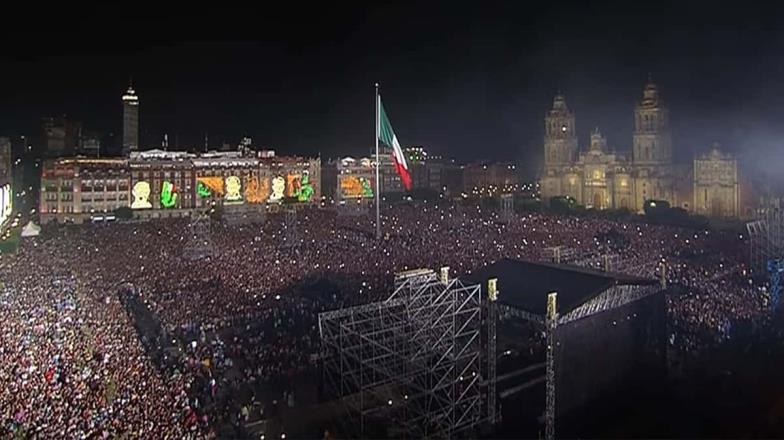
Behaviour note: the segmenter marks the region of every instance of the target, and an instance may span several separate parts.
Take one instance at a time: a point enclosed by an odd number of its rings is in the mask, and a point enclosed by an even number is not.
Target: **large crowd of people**
[[[667,279],[677,293],[667,294],[671,346],[688,352],[730,337],[737,322],[764,324],[769,315],[765,298],[751,281],[744,263],[744,241],[735,234],[584,217],[530,213],[501,222],[497,214],[477,208],[422,203],[391,207],[384,216],[382,241],[374,239],[372,219],[367,216],[339,216],[333,210],[310,208],[301,210],[294,225],[282,215],[272,215],[262,224],[228,226],[215,221],[210,227],[211,256],[200,259],[185,258],[194,238],[187,219],[49,228],[39,237],[25,239],[16,254],[0,256],[0,355],[0,400],[1,434],[37,437],[212,438],[224,423],[236,425],[273,410],[270,401],[291,406],[302,397],[294,378],[315,370],[319,349],[316,314],[323,310],[384,298],[391,291],[394,272],[413,268],[449,266],[457,277],[504,257],[537,260],[545,258],[545,249],[561,245],[575,261],[613,254],[613,269],[650,277],[659,276],[665,262]]]

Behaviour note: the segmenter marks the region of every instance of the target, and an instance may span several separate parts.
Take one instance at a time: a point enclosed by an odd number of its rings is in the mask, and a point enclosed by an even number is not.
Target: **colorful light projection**
[[[245,200],[247,203],[256,204],[264,203],[270,196],[270,183],[268,179],[256,177],[246,177],[245,182]]]
[[[131,209],[148,209],[152,208],[152,204],[149,200],[151,192],[151,188],[149,183],[145,181],[139,181],[134,184],[132,190],[132,194],[134,199],[131,205]]]
[[[374,192],[370,180],[364,177],[348,175],[341,175],[339,181],[340,192],[343,198],[370,198],[374,197]]]
[[[286,197],[295,197],[299,192],[301,184],[301,176],[298,174],[288,174],[286,177]]]
[[[271,202],[280,202],[284,197],[284,193],[286,185],[285,179],[281,176],[277,176],[272,179],[271,185],[272,189],[271,195],[270,195],[268,200]]]
[[[295,198],[300,202],[306,202],[311,200],[314,193],[313,185],[310,180],[309,171],[305,170],[300,174],[288,174],[286,177],[286,196]]]
[[[160,203],[163,208],[171,208],[175,206],[177,202],[178,195],[178,191],[175,185],[171,182],[167,181],[163,181],[160,196]]]
[[[211,192],[209,187],[202,182],[201,181],[197,181],[197,195],[202,198],[206,198],[211,196],[212,192]]]
[[[241,193],[242,187],[240,178],[237,176],[230,176],[225,179],[225,186],[226,192],[225,197],[226,201],[233,202],[242,202],[242,197]]]
[[[298,201],[302,202],[306,202],[311,201],[314,191],[313,185],[311,184],[310,179],[309,172],[304,170],[300,183],[300,188],[298,194],[296,194]]]
[[[203,177],[197,177],[197,192],[200,197],[204,198],[212,196],[214,194],[221,196],[224,194],[224,182],[223,178],[215,176],[207,176]]]

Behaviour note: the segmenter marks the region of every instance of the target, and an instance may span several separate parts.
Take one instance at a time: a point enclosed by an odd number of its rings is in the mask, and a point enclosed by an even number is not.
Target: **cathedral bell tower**
[[[575,118],[573,113],[568,108],[564,96],[560,94],[555,96],[552,109],[546,114],[545,119],[544,151],[545,155],[544,163],[546,169],[556,166],[563,166],[573,163],[576,159],[578,146],[575,131]]]
[[[580,204],[582,197],[580,176],[573,170],[577,157],[578,146],[575,127],[575,116],[568,108],[564,97],[560,93],[554,97],[552,109],[547,112],[545,116],[544,149],[544,168],[541,183],[541,195],[545,203],[549,203],[550,198],[556,196],[571,196]]]
[[[660,97],[658,87],[649,79],[643,90],[643,97],[634,110],[635,128],[633,138],[633,159],[635,164],[648,165],[666,165],[672,163],[672,146],[669,122],[669,114]]]

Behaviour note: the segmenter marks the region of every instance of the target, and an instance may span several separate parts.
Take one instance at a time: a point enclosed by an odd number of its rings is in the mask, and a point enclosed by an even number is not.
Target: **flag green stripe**
[[[380,119],[379,140],[388,146],[393,146],[394,133],[392,129],[391,124],[388,119],[382,103],[379,96]]]

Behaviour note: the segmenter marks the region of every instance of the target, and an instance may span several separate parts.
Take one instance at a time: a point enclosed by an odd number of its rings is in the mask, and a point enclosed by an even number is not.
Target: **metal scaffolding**
[[[619,285],[612,287],[596,297],[586,302],[564,315],[559,317],[557,324],[561,326],[580,319],[620,307],[626,304],[639,300],[656,293],[662,290],[659,285],[640,286],[632,285]]]
[[[780,303],[781,291],[782,290],[781,283],[781,274],[784,273],[784,259],[773,259],[768,261],[767,268],[769,275],[770,300],[771,310],[776,311]]]
[[[591,254],[570,263],[572,265],[600,270],[605,272],[616,271],[621,265],[621,257],[617,254]]]
[[[338,204],[335,206],[335,210],[337,217],[359,217],[367,215],[370,213],[370,207],[373,206],[369,203],[362,203],[361,199],[356,202],[352,201],[348,201],[342,204]]]
[[[285,211],[284,224],[284,236],[283,238],[284,242],[283,247],[298,247],[300,244],[300,238],[301,238],[297,220],[297,211],[294,209],[288,209]]]
[[[541,249],[540,254],[540,259],[557,264],[566,263],[575,260],[576,256],[576,251],[572,248],[561,246],[554,246]]]
[[[612,269],[614,272],[641,277],[655,277],[658,269],[661,269],[661,261],[651,260],[645,262],[637,265],[631,265],[629,261],[621,260],[619,259],[616,266]]]
[[[558,324],[557,301],[557,292],[550,292],[547,297],[547,308],[545,320],[546,326],[546,381],[545,422],[545,440],[553,440],[555,433],[555,399],[556,395],[555,372],[555,331]]]
[[[211,218],[206,214],[196,214],[191,220],[189,226],[189,238],[185,246],[183,254],[186,259],[195,260],[212,257],[214,254],[214,249],[211,237]]]
[[[500,220],[505,223],[511,222],[514,216],[514,198],[513,194],[502,194],[500,197]]]
[[[226,225],[232,226],[259,223],[264,223],[266,220],[266,210],[264,205],[260,204],[224,204],[222,217],[223,221]]]
[[[488,420],[491,424],[495,424],[497,420],[497,361],[498,357],[497,348],[497,325],[498,315],[496,306],[498,297],[497,284],[497,279],[488,280],[487,311],[486,318],[487,322],[486,326],[487,330],[487,372],[486,377],[491,379],[487,381],[487,410]]]
[[[480,285],[467,286],[456,279],[441,281],[434,271],[410,271],[395,279],[396,288],[388,300],[319,314],[325,385],[328,392],[341,401],[350,414],[340,419],[354,422],[350,434],[366,439],[380,425],[387,429],[386,434],[392,436],[451,438],[474,427],[487,418],[483,413],[482,346],[481,342],[482,302]]]
[[[750,257],[750,267],[753,275],[760,277],[767,275],[767,265],[769,261],[778,259],[784,257],[784,214],[778,203],[772,203],[769,207],[765,208],[762,212],[759,219],[746,223],[746,228],[749,235]]]

